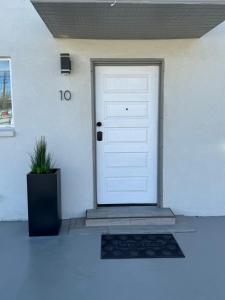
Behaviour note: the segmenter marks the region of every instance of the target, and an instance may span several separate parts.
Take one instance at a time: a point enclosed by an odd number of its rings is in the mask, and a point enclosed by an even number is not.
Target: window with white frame
[[[12,96],[11,75],[11,63],[10,59],[4,58],[0,58],[0,128],[2,127],[9,126],[13,125],[12,104]]]

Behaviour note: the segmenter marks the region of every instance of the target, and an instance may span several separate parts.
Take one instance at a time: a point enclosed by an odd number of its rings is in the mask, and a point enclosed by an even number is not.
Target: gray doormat
[[[185,257],[177,242],[172,234],[109,234],[105,235],[102,235],[101,242],[101,259],[119,259],[142,258],[183,258]]]

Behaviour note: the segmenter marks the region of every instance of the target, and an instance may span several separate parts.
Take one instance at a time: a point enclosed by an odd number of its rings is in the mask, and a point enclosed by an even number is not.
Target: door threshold
[[[137,204],[132,204],[129,203],[125,204],[97,204],[97,207],[95,208],[102,207],[122,207],[135,206],[133,207],[138,206],[152,206],[157,207],[158,205],[157,203],[153,203],[147,204],[149,203]]]

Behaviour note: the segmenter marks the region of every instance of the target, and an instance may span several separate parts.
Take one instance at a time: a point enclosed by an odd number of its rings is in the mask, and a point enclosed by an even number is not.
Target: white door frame
[[[92,134],[93,156],[93,187],[94,203],[93,207],[96,208],[101,205],[97,205],[97,175],[96,152],[96,113],[95,80],[95,68],[98,66],[146,66],[146,65],[150,66],[155,65],[159,66],[159,85],[158,122],[158,157],[157,166],[158,170],[157,181],[157,206],[162,208],[163,204],[163,105],[163,100],[164,66],[164,59],[151,59],[145,58],[147,59],[91,59],[91,80],[92,102]]]

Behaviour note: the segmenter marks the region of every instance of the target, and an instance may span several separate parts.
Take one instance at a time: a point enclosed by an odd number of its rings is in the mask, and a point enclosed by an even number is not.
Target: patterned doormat
[[[101,242],[101,259],[119,259],[142,258],[181,258],[185,257],[177,242],[172,234],[109,234],[105,235],[102,235]]]

